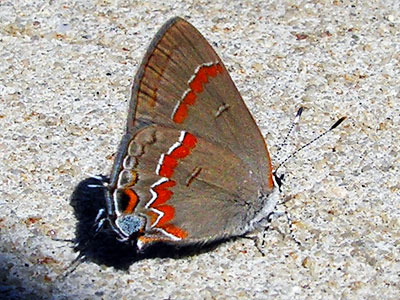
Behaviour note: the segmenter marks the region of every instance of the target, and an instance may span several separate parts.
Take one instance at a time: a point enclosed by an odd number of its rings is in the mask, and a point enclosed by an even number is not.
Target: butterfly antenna
[[[296,116],[291,125],[285,137],[284,138],[282,143],[278,146],[278,150],[276,156],[277,157],[279,157],[280,151],[281,151],[283,147],[287,145],[287,141],[289,137],[293,131],[295,127],[298,123],[300,119],[300,117],[304,109],[303,107],[300,107],[297,112]]]
[[[277,170],[282,166],[289,160],[296,155],[301,151],[309,146],[318,140],[337,127],[347,118],[345,117],[341,117],[343,118],[338,119],[330,128],[313,139],[307,143],[296,150],[280,163],[276,169],[274,170],[274,174],[276,174]]]

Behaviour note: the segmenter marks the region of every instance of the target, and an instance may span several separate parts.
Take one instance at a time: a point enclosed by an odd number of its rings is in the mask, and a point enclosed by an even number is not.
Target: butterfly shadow
[[[178,259],[211,251],[224,241],[231,240],[232,238],[210,242],[200,245],[193,245],[177,246],[164,243],[155,243],[145,249],[145,251],[138,251],[136,247],[136,241],[122,242],[118,240],[118,236],[112,229],[106,220],[100,231],[96,232],[97,222],[95,221],[100,209],[104,209],[106,202],[102,183],[108,181],[108,177],[95,178],[91,177],[80,182],[74,190],[70,200],[77,222],[73,241],[75,244],[74,251],[79,252],[80,257],[84,257],[84,261],[89,261],[101,265],[110,266],[120,270],[126,270],[134,263],[140,260],[155,258],[173,258]],[[90,186],[99,186],[97,189]]]

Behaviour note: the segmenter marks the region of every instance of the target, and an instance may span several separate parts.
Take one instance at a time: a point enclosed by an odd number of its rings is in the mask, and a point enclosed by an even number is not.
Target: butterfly
[[[277,176],[273,170],[267,146],[257,125],[241,97],[225,66],[211,46],[198,30],[182,18],[176,17],[164,24],[151,43],[138,70],[132,88],[125,133],[120,144],[114,163],[109,182],[104,185],[106,205],[100,224],[107,220],[120,240],[136,243],[136,248],[141,251],[158,242],[179,246],[205,244],[233,237],[243,236],[257,228],[265,227],[274,215],[279,198],[279,191],[282,177]],[[346,118],[342,117],[328,130],[312,141],[308,145],[338,126]]]
[[[109,182],[105,188],[106,218],[121,241],[136,241],[138,249],[143,249],[157,241],[177,245],[202,244],[231,237],[244,235],[263,224],[273,213],[279,197],[266,144],[259,129],[240,95],[223,63],[211,46],[198,30],[182,18],[177,17],[168,21],[158,32],[149,47],[135,78],[132,88],[125,134],[122,139],[115,160]]]

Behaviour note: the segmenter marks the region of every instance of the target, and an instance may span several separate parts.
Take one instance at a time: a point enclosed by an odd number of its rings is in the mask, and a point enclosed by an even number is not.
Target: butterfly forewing
[[[221,60],[203,36],[191,24],[180,18],[176,18],[171,20],[160,30],[148,51],[136,78],[132,95],[131,112],[128,127],[134,129],[150,122],[168,127],[186,130],[231,150],[244,160],[249,165],[262,185],[273,186],[269,175],[271,169],[267,150],[260,132]],[[197,92],[196,88],[202,88],[202,92]],[[186,110],[186,114],[179,112]]]

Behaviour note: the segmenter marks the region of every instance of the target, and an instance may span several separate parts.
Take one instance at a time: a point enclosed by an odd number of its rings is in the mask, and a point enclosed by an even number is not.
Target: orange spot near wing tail
[[[183,239],[187,237],[188,235],[188,233],[184,230],[172,224],[167,224],[161,227],[161,228],[168,232],[169,233],[181,239]]]
[[[129,189],[125,189],[124,192],[124,194],[128,196],[129,198],[128,204],[124,211],[124,213],[129,214],[133,212],[138,202],[138,197],[136,193],[133,190]]]

